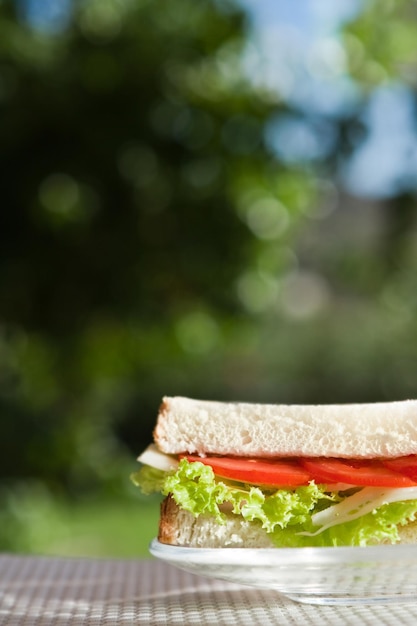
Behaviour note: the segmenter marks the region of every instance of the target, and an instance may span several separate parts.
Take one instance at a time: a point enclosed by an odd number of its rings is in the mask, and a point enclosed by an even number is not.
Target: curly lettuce
[[[213,516],[220,525],[226,522],[225,506],[234,514],[246,520],[257,524],[269,534],[276,545],[291,547],[314,546],[365,546],[381,542],[394,543],[399,540],[398,527],[417,519],[417,499],[384,503],[378,502],[374,509],[369,504],[369,496],[363,516],[352,519],[347,515],[341,517],[341,524],[337,520],[331,525],[323,526],[314,521],[326,517],[337,517],[326,515],[325,510],[339,507],[347,511],[356,507],[361,491],[344,495],[340,492],[327,493],[324,486],[311,483],[307,486],[272,490],[216,478],[211,467],[199,462],[192,462],[182,459],[177,469],[167,472],[146,466],[132,476],[132,480],[146,494],[157,492],[171,496],[179,506],[196,516],[203,515]]]

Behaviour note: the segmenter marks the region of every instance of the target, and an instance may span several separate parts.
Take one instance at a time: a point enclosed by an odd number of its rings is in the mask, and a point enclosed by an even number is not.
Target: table
[[[415,604],[396,604],[372,606],[312,606],[293,603],[273,591],[258,590],[193,575],[156,560],[131,560],[42,557],[34,556],[0,555],[0,626],[65,626],[196,625],[203,626],[244,625],[315,626],[376,625],[380,626],[415,625],[417,621],[417,597]]]

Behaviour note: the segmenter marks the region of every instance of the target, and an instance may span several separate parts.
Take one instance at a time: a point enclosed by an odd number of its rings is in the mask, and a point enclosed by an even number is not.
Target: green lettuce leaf
[[[130,475],[130,477],[133,483],[138,487],[139,487],[143,494],[148,495],[155,493],[161,493],[164,487],[165,481],[167,476],[167,472],[145,465],[143,465],[140,470]]]
[[[233,499],[233,490],[228,487],[224,482],[216,481],[212,468],[199,462],[190,463],[186,459],[182,459],[175,473],[167,476],[162,492],[165,495],[171,494],[173,498],[180,507],[192,513],[196,516],[203,514],[213,515],[219,523],[224,523],[224,514],[220,511],[219,506],[227,502],[234,504]]]
[[[313,484],[293,489],[266,490],[253,486],[231,481],[216,479],[212,468],[199,462],[190,463],[186,459],[182,459],[177,469],[170,472],[165,472],[146,466],[132,476],[132,480],[146,494],[160,492],[164,495],[170,494],[179,506],[197,516],[202,514],[214,516],[219,524],[225,523],[226,515],[221,509],[227,502],[233,514],[242,516],[246,520],[257,524],[268,533],[277,546],[286,547],[321,546],[364,546],[382,542],[395,543],[399,540],[398,527],[417,519],[417,500],[401,501],[383,505],[356,519],[327,528],[321,532],[311,519],[314,514],[345,499],[340,493],[326,493],[323,486]]]
[[[258,487],[227,481],[217,480],[211,467],[199,462],[190,463],[186,459],[182,459],[176,471],[167,475],[162,491],[164,495],[171,494],[176,503],[182,508],[192,513],[196,516],[203,514],[213,515],[219,523],[224,523],[225,515],[221,510],[221,505],[229,503],[234,514],[242,516],[245,520],[259,523],[268,532],[273,532],[277,526],[284,528],[289,525],[306,523],[311,517],[311,513],[319,501],[333,501],[335,497],[325,493],[323,488],[314,484],[296,489],[281,489],[277,491],[264,491]]]
[[[411,500],[383,505],[374,511],[352,521],[333,526],[314,536],[303,535],[308,530],[313,533],[318,528],[309,522],[303,525],[288,527],[279,532],[275,532],[272,538],[276,544],[285,547],[298,547],[313,546],[317,547],[332,546],[364,546],[373,545],[381,542],[390,543],[396,543],[399,539],[398,527],[399,527],[417,519],[417,500]]]

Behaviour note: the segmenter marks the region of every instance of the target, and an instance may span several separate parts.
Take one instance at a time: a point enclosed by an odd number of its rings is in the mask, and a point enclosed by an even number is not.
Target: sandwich
[[[383,544],[417,543],[417,400],[365,404],[285,405],[217,402],[176,397],[165,397],[160,408],[154,433],[154,442],[139,456],[140,470],[132,475],[133,482],[146,494],[157,492],[163,495],[158,536],[160,542],[171,545],[206,548],[274,548],[316,546],[363,546]]]

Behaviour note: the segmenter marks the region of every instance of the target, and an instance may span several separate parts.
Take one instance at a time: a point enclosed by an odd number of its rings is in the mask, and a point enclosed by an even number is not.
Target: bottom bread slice
[[[170,496],[162,501],[158,538],[161,543],[180,546],[199,548],[223,548],[227,547],[262,548],[274,548],[278,547],[262,527],[260,523],[246,521],[237,515],[226,515],[225,524],[218,524],[213,517],[202,515],[196,517],[191,513],[180,508]],[[417,521],[399,527],[400,541],[396,544],[417,544]]]
[[[178,507],[174,500],[169,496],[162,501],[158,538],[160,542],[172,545],[205,548],[243,547],[248,548],[267,548],[276,547],[260,524],[249,522],[236,515],[226,515],[225,524],[218,524],[213,517],[204,515],[196,517],[191,513]]]

